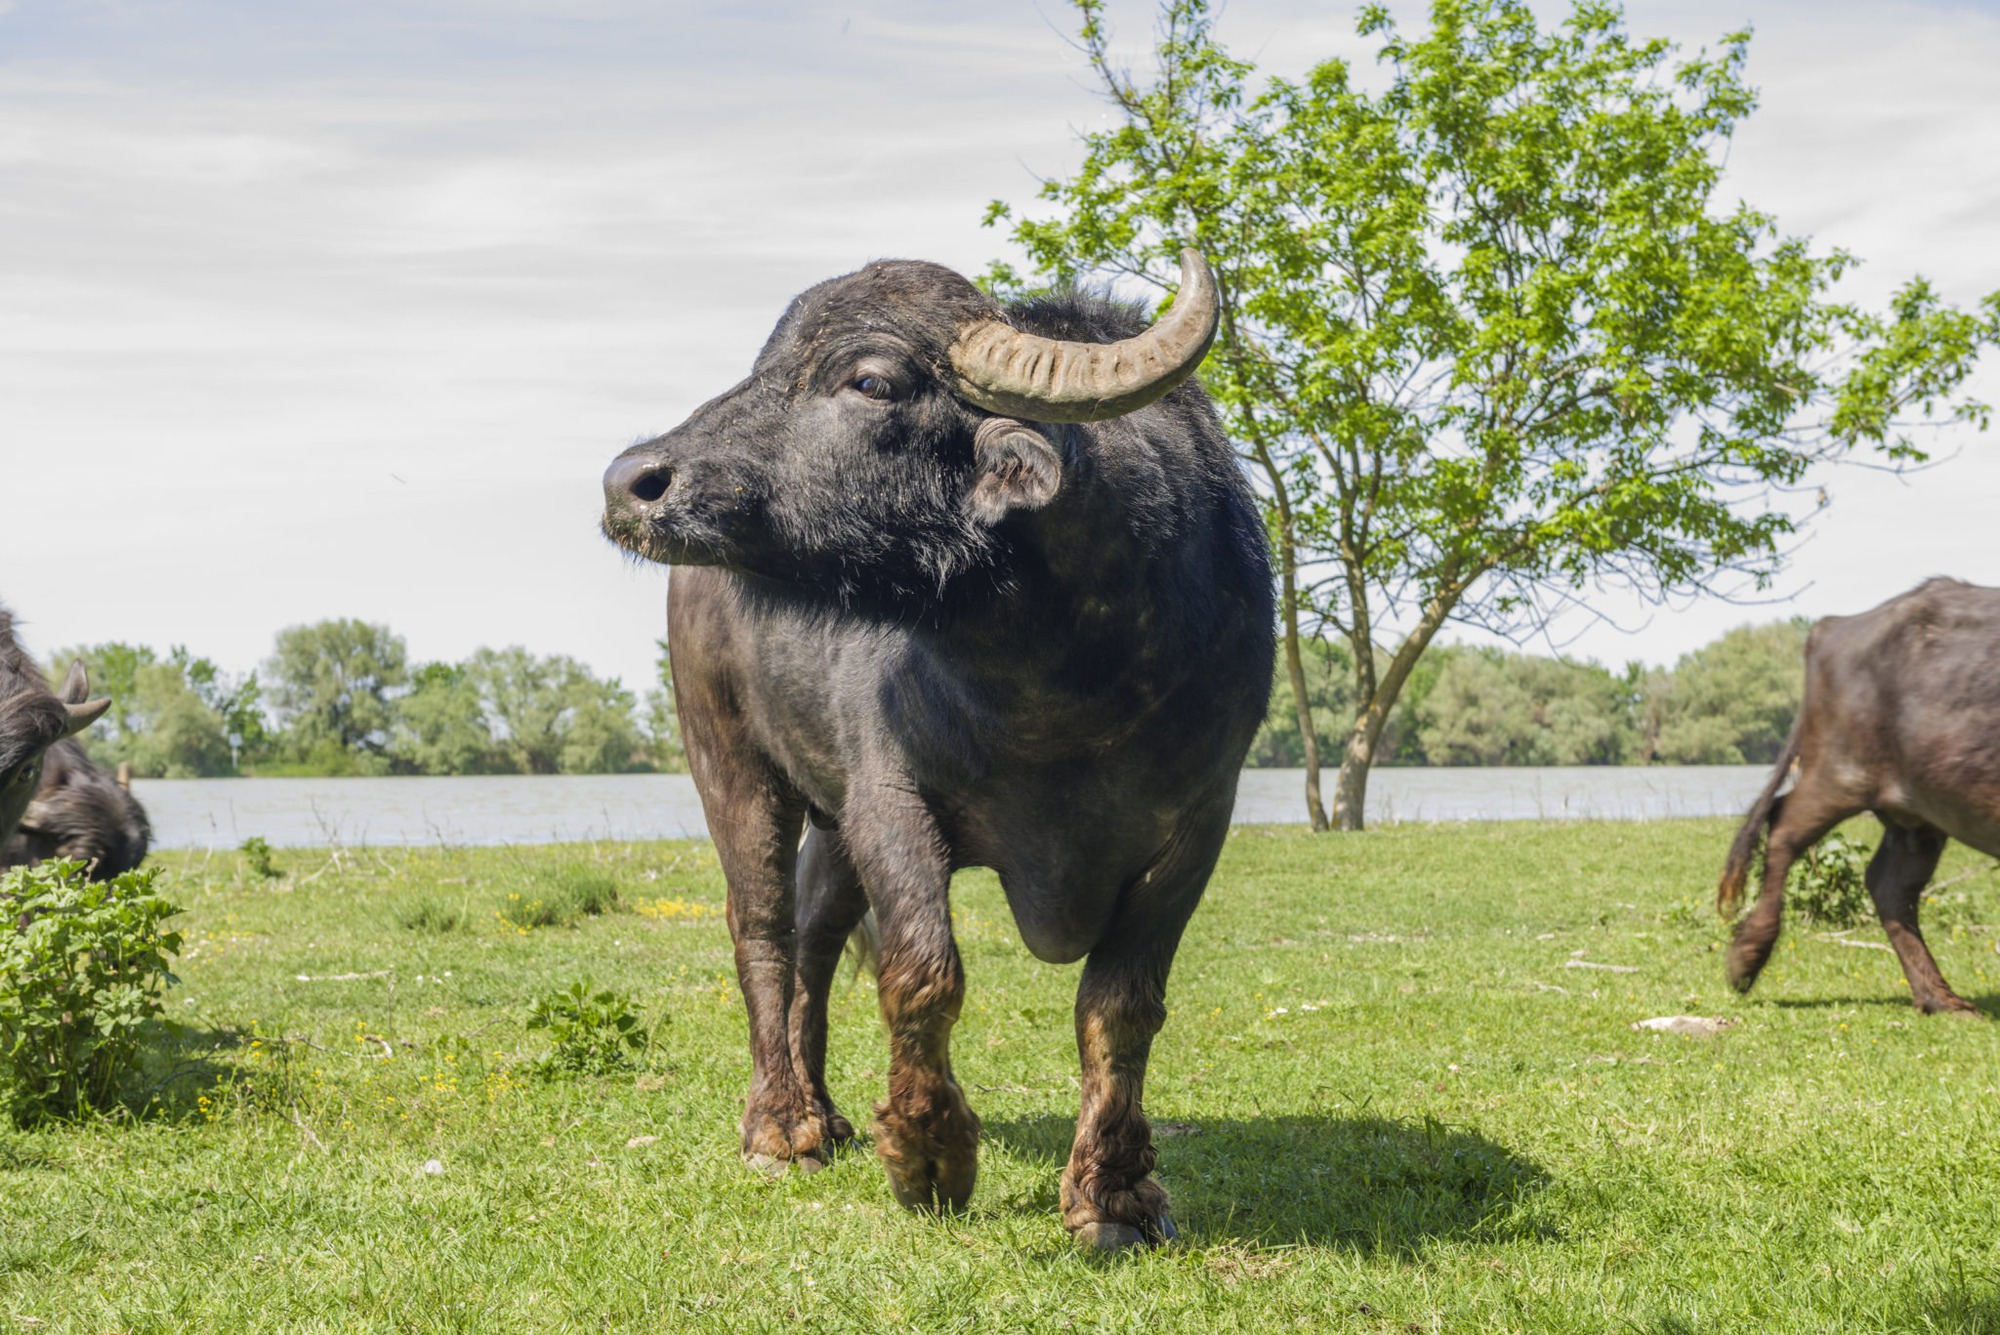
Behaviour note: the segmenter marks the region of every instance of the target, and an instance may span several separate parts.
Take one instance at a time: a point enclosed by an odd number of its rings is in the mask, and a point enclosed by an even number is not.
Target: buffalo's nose
[[[672,479],[672,469],[662,463],[637,456],[623,456],[614,461],[605,472],[603,482],[607,501],[618,502],[629,497],[648,504],[656,502],[666,494]]]

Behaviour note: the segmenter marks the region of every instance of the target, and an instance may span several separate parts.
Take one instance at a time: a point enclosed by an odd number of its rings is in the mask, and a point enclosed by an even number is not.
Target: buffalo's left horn
[[[1217,331],[1219,299],[1215,281],[1199,251],[1189,248],[1181,251],[1181,284],[1169,312],[1143,334],[1111,344],[1064,341],[1024,333],[995,318],[962,328],[949,352],[960,398],[989,412],[1041,422],[1072,423],[1102,420],[1132,412],[1157,400],[1184,381],[1202,361]]]

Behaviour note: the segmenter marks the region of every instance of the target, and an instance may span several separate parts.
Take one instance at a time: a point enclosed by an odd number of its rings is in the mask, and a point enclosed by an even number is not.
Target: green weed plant
[[[545,1074],[604,1075],[631,1066],[632,1054],[644,1048],[646,1041],[644,1028],[628,997],[613,989],[592,990],[588,980],[578,980],[562,990],[543,995],[530,1008],[525,1028],[547,1033],[552,1046],[539,1065]]]
[[[521,931],[547,927],[570,927],[587,918],[597,917],[623,907],[617,880],[607,872],[582,864],[563,864],[555,867],[531,871],[524,879],[522,888],[508,892],[497,913],[501,920]]]
[[[260,836],[250,836],[240,845],[239,852],[249,873],[259,879],[276,879],[283,875],[282,869],[277,866],[273,857],[273,851],[266,840]]]
[[[1855,927],[1874,920],[1873,902],[1865,884],[1865,870],[1874,850],[1838,832],[1829,834],[1797,860],[1787,876],[1786,907],[1808,924],[1839,929]]]
[[[401,926],[410,931],[440,935],[446,935],[462,931],[469,925],[469,916],[462,902],[455,902],[443,896],[429,893],[419,893],[409,898],[396,909],[396,919]]]
[[[147,867],[103,883],[88,880],[84,863],[58,860],[13,870],[0,877],[0,910],[11,919],[0,932],[0,1053],[17,1121],[30,1122],[109,1109],[121,1081],[137,1064],[142,1030],[163,1012],[162,991],[176,981],[169,960],[182,946],[182,935],[164,925],[183,911],[155,890],[158,871]]]

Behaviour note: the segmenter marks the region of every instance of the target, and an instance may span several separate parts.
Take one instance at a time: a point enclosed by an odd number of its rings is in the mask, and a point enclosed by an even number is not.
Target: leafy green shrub
[[[522,890],[510,891],[499,910],[499,918],[520,930],[552,926],[570,926],[585,917],[602,915],[622,906],[616,878],[607,873],[587,866],[567,865],[529,874]]]
[[[548,1031],[553,1047],[541,1060],[541,1069],[548,1074],[604,1074],[630,1065],[630,1053],[645,1047],[646,1037],[639,1017],[626,996],[610,989],[591,992],[588,980],[579,980],[565,990],[546,994],[533,1003],[527,1021],[527,1029]]]
[[[1865,869],[1874,851],[1837,833],[1827,836],[1793,865],[1787,879],[1786,896],[1788,905],[1808,922],[1838,928],[1853,927],[1873,919],[1873,902],[1865,884]]]
[[[0,897],[8,921],[0,925],[0,1066],[12,1087],[14,1116],[24,1122],[47,1116],[69,1116],[109,1106],[122,1075],[135,1065],[141,1028],[161,1013],[161,988],[176,981],[167,958],[179,951],[182,937],[162,924],[182,911],[153,888],[158,869],[144,868],[102,883],[88,881],[84,863],[62,860],[17,869],[0,876]]]
[[[242,855],[247,869],[254,876],[261,879],[272,879],[282,876],[282,870],[276,866],[272,858],[272,851],[266,840],[259,836],[251,836],[240,845],[239,851]]]

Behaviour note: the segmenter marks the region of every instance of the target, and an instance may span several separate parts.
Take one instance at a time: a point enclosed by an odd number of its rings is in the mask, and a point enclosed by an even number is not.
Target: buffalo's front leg
[[[753,1165],[821,1162],[831,1129],[794,1057],[790,1029],[798,966],[795,869],[806,804],[752,746],[727,690],[714,678],[676,657],[675,670],[682,689],[681,712],[688,755],[727,885],[727,913],[739,983],[747,1011],[753,1071],[741,1127],[741,1154]],[[701,644],[701,637],[676,631],[675,643]]]
[[[948,896],[950,870],[936,826],[921,800],[902,786],[883,786],[850,798],[842,833],[876,913],[879,935],[878,994],[890,1048],[889,1096],[875,1108],[874,1143],[898,1202],[910,1209],[958,1210],[968,1203],[976,1178],[979,1123],[954,1079],[949,1058],[949,1036],[963,1006],[964,978],[950,923]]]
[[[1075,1025],[1081,1065],[1081,1101],[1076,1137],[1060,1188],[1064,1225],[1083,1243],[1099,1250],[1162,1244],[1176,1238],[1167,1192],[1152,1175],[1157,1160],[1142,1102],[1151,1043],[1164,1022],[1166,981],[1182,931],[1207,882],[1227,827],[1227,807],[1218,820],[1190,821],[1185,834],[1136,885],[1128,887],[1105,937],[1087,959],[1076,1002]]]
[[[807,1073],[796,1060],[791,1034],[794,1010],[798,1008],[799,957],[794,872],[803,805],[774,801],[737,803],[728,820],[709,818],[728,885],[727,907],[739,984],[747,1013],[754,1071],[741,1125],[744,1158],[757,1167],[797,1162],[814,1168],[823,1162],[827,1143],[835,1138]]]
[[[1071,1155],[1062,1179],[1060,1197],[1064,1224],[1082,1243],[1102,1250],[1161,1243],[1175,1237],[1166,1190],[1151,1176],[1156,1162],[1149,1123],[1141,1106],[1151,1042],[1165,1020],[1164,991],[1173,942],[1162,952],[1106,946],[1090,955],[1076,1002],[1075,1025],[1082,1070],[1079,1120]]]

